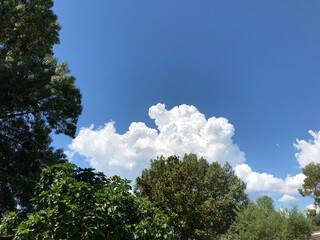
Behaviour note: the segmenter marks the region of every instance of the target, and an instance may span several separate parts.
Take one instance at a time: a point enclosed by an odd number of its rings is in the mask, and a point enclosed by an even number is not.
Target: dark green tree
[[[69,71],[66,62],[59,64],[53,56],[53,45],[59,43],[59,34],[60,26],[55,15],[52,10],[53,0],[1,0],[0,5],[0,217],[7,211],[15,210],[18,205],[21,210],[29,211],[32,207],[29,200],[33,197],[32,189],[38,179],[42,166],[51,165],[64,160],[64,156],[61,150],[54,150],[50,145],[51,139],[49,134],[53,131],[57,134],[61,133],[73,137],[75,133],[78,117],[81,112],[81,94],[74,84],[75,78],[68,75]]]
[[[15,213],[8,213],[0,226],[0,235],[12,236],[14,240],[53,239],[105,239],[109,240],[132,239],[143,239],[147,240],[152,239],[172,239],[172,231],[167,223],[168,217],[156,211],[146,199],[138,199],[129,192],[131,188],[128,181],[116,176],[107,179],[102,173],[95,173],[92,169],[81,169],[70,163],[65,163],[52,166],[42,171],[40,181],[37,185],[36,190],[38,194],[34,201],[36,210],[34,213],[29,214],[27,218],[19,220],[19,215]]]
[[[209,191],[213,193],[212,199],[216,202],[216,206],[218,210],[222,213],[221,217],[221,221],[216,227],[216,231],[220,234],[224,233],[228,230],[236,216],[236,210],[241,210],[248,204],[249,200],[248,195],[245,193],[246,185],[243,181],[236,176],[232,168],[228,162],[222,167],[218,162],[212,162],[209,166],[206,172],[204,180],[208,183],[208,187]]]
[[[198,159],[194,154],[184,155],[182,162],[178,157],[172,156],[166,159],[162,157],[152,160],[150,169],[143,170],[142,176],[137,178],[135,192],[139,196],[146,197],[158,208],[170,216],[170,224],[174,227],[176,239],[204,239],[213,237],[226,231],[230,225],[235,215],[234,211],[239,207],[243,207],[248,202],[248,197],[244,192],[245,184],[235,176],[229,164],[226,164],[223,168],[217,163],[210,164],[203,158]]]
[[[312,197],[314,200],[314,205],[318,207],[320,207],[320,164],[318,163],[316,164],[313,162],[304,167],[303,169],[303,173],[306,177],[304,180],[303,187],[302,185],[303,188],[298,190],[301,195],[305,197],[306,196]]]

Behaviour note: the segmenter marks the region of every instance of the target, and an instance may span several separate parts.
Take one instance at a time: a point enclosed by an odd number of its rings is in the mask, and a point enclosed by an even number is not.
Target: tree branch
[[[26,112],[22,112],[13,114],[5,115],[0,116],[0,119],[12,118],[14,117],[26,115],[31,113],[32,114],[37,113],[37,111],[33,111],[27,110]]]
[[[14,235],[9,235],[7,236],[0,236],[0,239],[6,240],[10,240],[13,239]]]

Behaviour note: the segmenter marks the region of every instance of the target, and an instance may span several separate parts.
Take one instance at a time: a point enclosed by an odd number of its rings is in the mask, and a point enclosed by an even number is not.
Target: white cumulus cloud
[[[300,174],[293,176],[288,175],[285,180],[275,177],[271,174],[254,172],[245,162],[245,155],[232,140],[235,130],[233,126],[226,118],[220,117],[212,117],[208,119],[192,105],[179,105],[168,111],[164,104],[158,104],[150,107],[149,112],[149,117],[155,121],[156,128],[151,128],[142,122],[133,122],[124,134],[118,134],[115,126],[115,122],[110,121],[103,126],[96,128],[92,125],[86,128],[81,128],[79,133],[69,146],[68,154],[71,158],[75,152],[87,158],[91,166],[99,171],[105,172],[108,176],[116,174],[130,179],[134,179],[141,174],[142,169],[149,167],[150,159],[162,155],[166,156],[175,155],[182,156],[186,153],[195,153],[200,157],[202,156],[210,162],[218,161],[223,164],[227,161],[234,167],[236,175],[246,182],[248,192],[257,192],[265,194],[297,194],[297,190],[302,184],[304,179],[304,175]]]
[[[301,152],[294,154],[297,159],[299,163],[302,168],[304,167],[311,162],[320,163],[320,130],[319,132],[315,132],[311,130],[309,130],[309,134],[313,137],[313,139],[308,141],[302,140],[297,139],[295,144],[293,145]]]
[[[83,156],[87,157],[93,167],[108,174],[120,174],[125,171],[126,173],[135,172],[135,176],[139,175],[142,169],[148,167],[150,159],[162,155],[166,156],[175,155],[182,156],[186,153],[195,153],[200,157],[202,156],[210,162],[216,161],[223,163],[227,161],[234,166],[245,162],[245,155],[233,141],[232,139],[235,130],[232,124],[230,124],[226,118],[221,118],[212,117],[208,119],[192,105],[183,105],[177,106],[170,110],[166,109],[164,104],[157,104],[149,108],[149,114],[150,118],[155,120],[156,129],[150,128],[141,122],[133,122],[126,133],[122,134],[117,134],[114,122],[109,122],[95,130],[93,125],[87,128],[81,128],[79,133],[69,146],[71,150]]]
[[[286,194],[282,196],[283,197],[278,200],[280,202],[295,202],[299,200],[293,196]]]
[[[245,164],[242,164],[235,166],[235,174],[240,178],[247,183],[247,189],[249,193],[257,192],[273,194],[296,194],[298,193],[297,189],[301,187],[305,178],[305,177],[302,173],[294,176],[288,175],[284,180],[276,177],[271,174],[254,172],[249,165]]]

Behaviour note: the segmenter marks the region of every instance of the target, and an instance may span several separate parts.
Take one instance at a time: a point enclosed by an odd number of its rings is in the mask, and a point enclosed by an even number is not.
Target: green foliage
[[[303,173],[306,177],[303,184],[302,189],[299,189],[299,193],[303,196],[309,196],[313,198],[314,200],[314,205],[318,207],[320,206],[320,163],[316,164],[313,162],[304,167],[303,169]]]
[[[308,209],[307,212],[307,217],[309,218],[313,225],[313,229],[314,231],[318,231],[320,227],[320,213],[319,213],[314,209]]]
[[[134,239],[143,240],[155,239],[156,240],[168,239],[173,239],[173,229],[168,225],[169,220],[168,216],[161,213],[157,211],[147,199],[136,198],[138,208],[136,212],[137,216],[140,221],[139,223],[134,224]]]
[[[216,207],[221,214],[221,220],[217,226],[215,226],[217,232],[220,234],[224,233],[228,230],[236,216],[236,210],[240,210],[244,208],[249,202],[248,195],[245,193],[246,185],[243,181],[236,176],[228,161],[222,168],[218,162],[214,162],[209,165],[205,174],[204,181],[208,183],[208,189],[213,195],[212,199],[216,202]]]
[[[10,213],[6,214],[1,223],[0,228],[0,236],[12,236],[14,235],[14,231],[18,226],[22,220],[18,215],[16,212],[8,212]]]
[[[288,236],[292,237],[287,239],[309,239],[312,229],[312,223],[303,213],[299,211],[297,206],[294,206],[290,211],[286,210],[287,220],[287,228]]]
[[[18,204],[22,211],[31,211],[30,200],[33,196],[33,187],[38,180],[42,167],[64,161],[64,156],[61,150],[56,151],[50,146],[51,139],[49,134],[53,131],[74,137],[78,117],[82,110],[81,103],[81,94],[74,84],[75,78],[68,75],[69,71],[66,61],[59,65],[53,55],[53,45],[59,43],[59,34],[60,26],[55,15],[51,9],[53,5],[53,0],[1,0],[0,5],[0,130],[0,219],[6,211],[16,210]]]
[[[66,75],[69,71],[65,62],[57,66],[57,59],[53,58],[53,54],[52,49],[54,44],[59,43],[58,33],[60,26],[57,21],[57,17],[50,8],[54,5],[52,0],[3,0],[0,4],[1,21],[0,30],[0,90],[0,100],[1,104],[0,111],[0,117],[3,121],[12,120],[18,117],[22,117],[27,121],[34,121],[42,119],[50,129],[54,129],[58,133],[62,133],[73,136],[75,132],[78,115],[81,113],[81,96],[74,84],[75,77]]]
[[[268,196],[265,195],[256,199],[257,205],[262,208],[264,208],[268,211],[275,211],[274,202],[274,200]]]
[[[251,203],[247,208],[237,213],[236,219],[233,223],[227,234],[221,237],[221,240],[230,240],[228,239],[241,240],[282,240],[309,239],[312,229],[311,221],[301,212],[300,213],[295,205],[291,210],[283,209],[285,210],[276,211],[270,198],[265,196],[257,200],[258,204]]]
[[[81,169],[70,163],[65,163],[52,166],[43,170],[40,180],[36,187],[38,197],[34,199],[35,212],[29,215],[17,226],[13,213],[11,220],[7,217],[5,221],[1,224],[0,229],[4,229],[0,234],[14,233],[14,240],[53,239],[110,239],[114,240],[127,239],[172,239],[172,231],[168,224],[168,217],[155,211],[155,210],[148,201],[138,199],[129,192],[131,188],[128,180],[124,180],[117,176],[107,178],[101,173],[96,173],[91,169]]]
[[[245,184],[235,176],[229,164],[226,164],[223,168],[217,163],[209,164],[204,158],[198,159],[195,154],[185,155],[182,161],[177,157],[173,156],[166,158],[162,157],[152,160],[150,169],[143,170],[142,176],[137,178],[136,183],[135,192],[137,196],[146,197],[150,200],[155,207],[159,209],[170,217],[170,225],[174,226],[175,239],[206,239],[226,231],[230,225],[235,215],[234,210],[238,207],[245,205],[248,199],[244,192]]]

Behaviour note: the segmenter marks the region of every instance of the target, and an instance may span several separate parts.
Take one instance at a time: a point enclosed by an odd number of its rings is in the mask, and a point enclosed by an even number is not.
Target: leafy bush
[[[34,213],[30,214],[16,228],[14,214],[12,213],[0,225],[3,230],[0,234],[7,234],[14,233],[14,240],[55,239],[110,239],[114,240],[127,239],[171,239],[172,232],[167,222],[167,217],[161,213],[157,213],[148,201],[136,198],[129,191],[131,188],[128,181],[116,176],[107,179],[102,173],[96,173],[91,169],[81,169],[69,163],[55,165],[42,171],[40,181],[36,188],[37,196],[34,200],[36,209]]]

